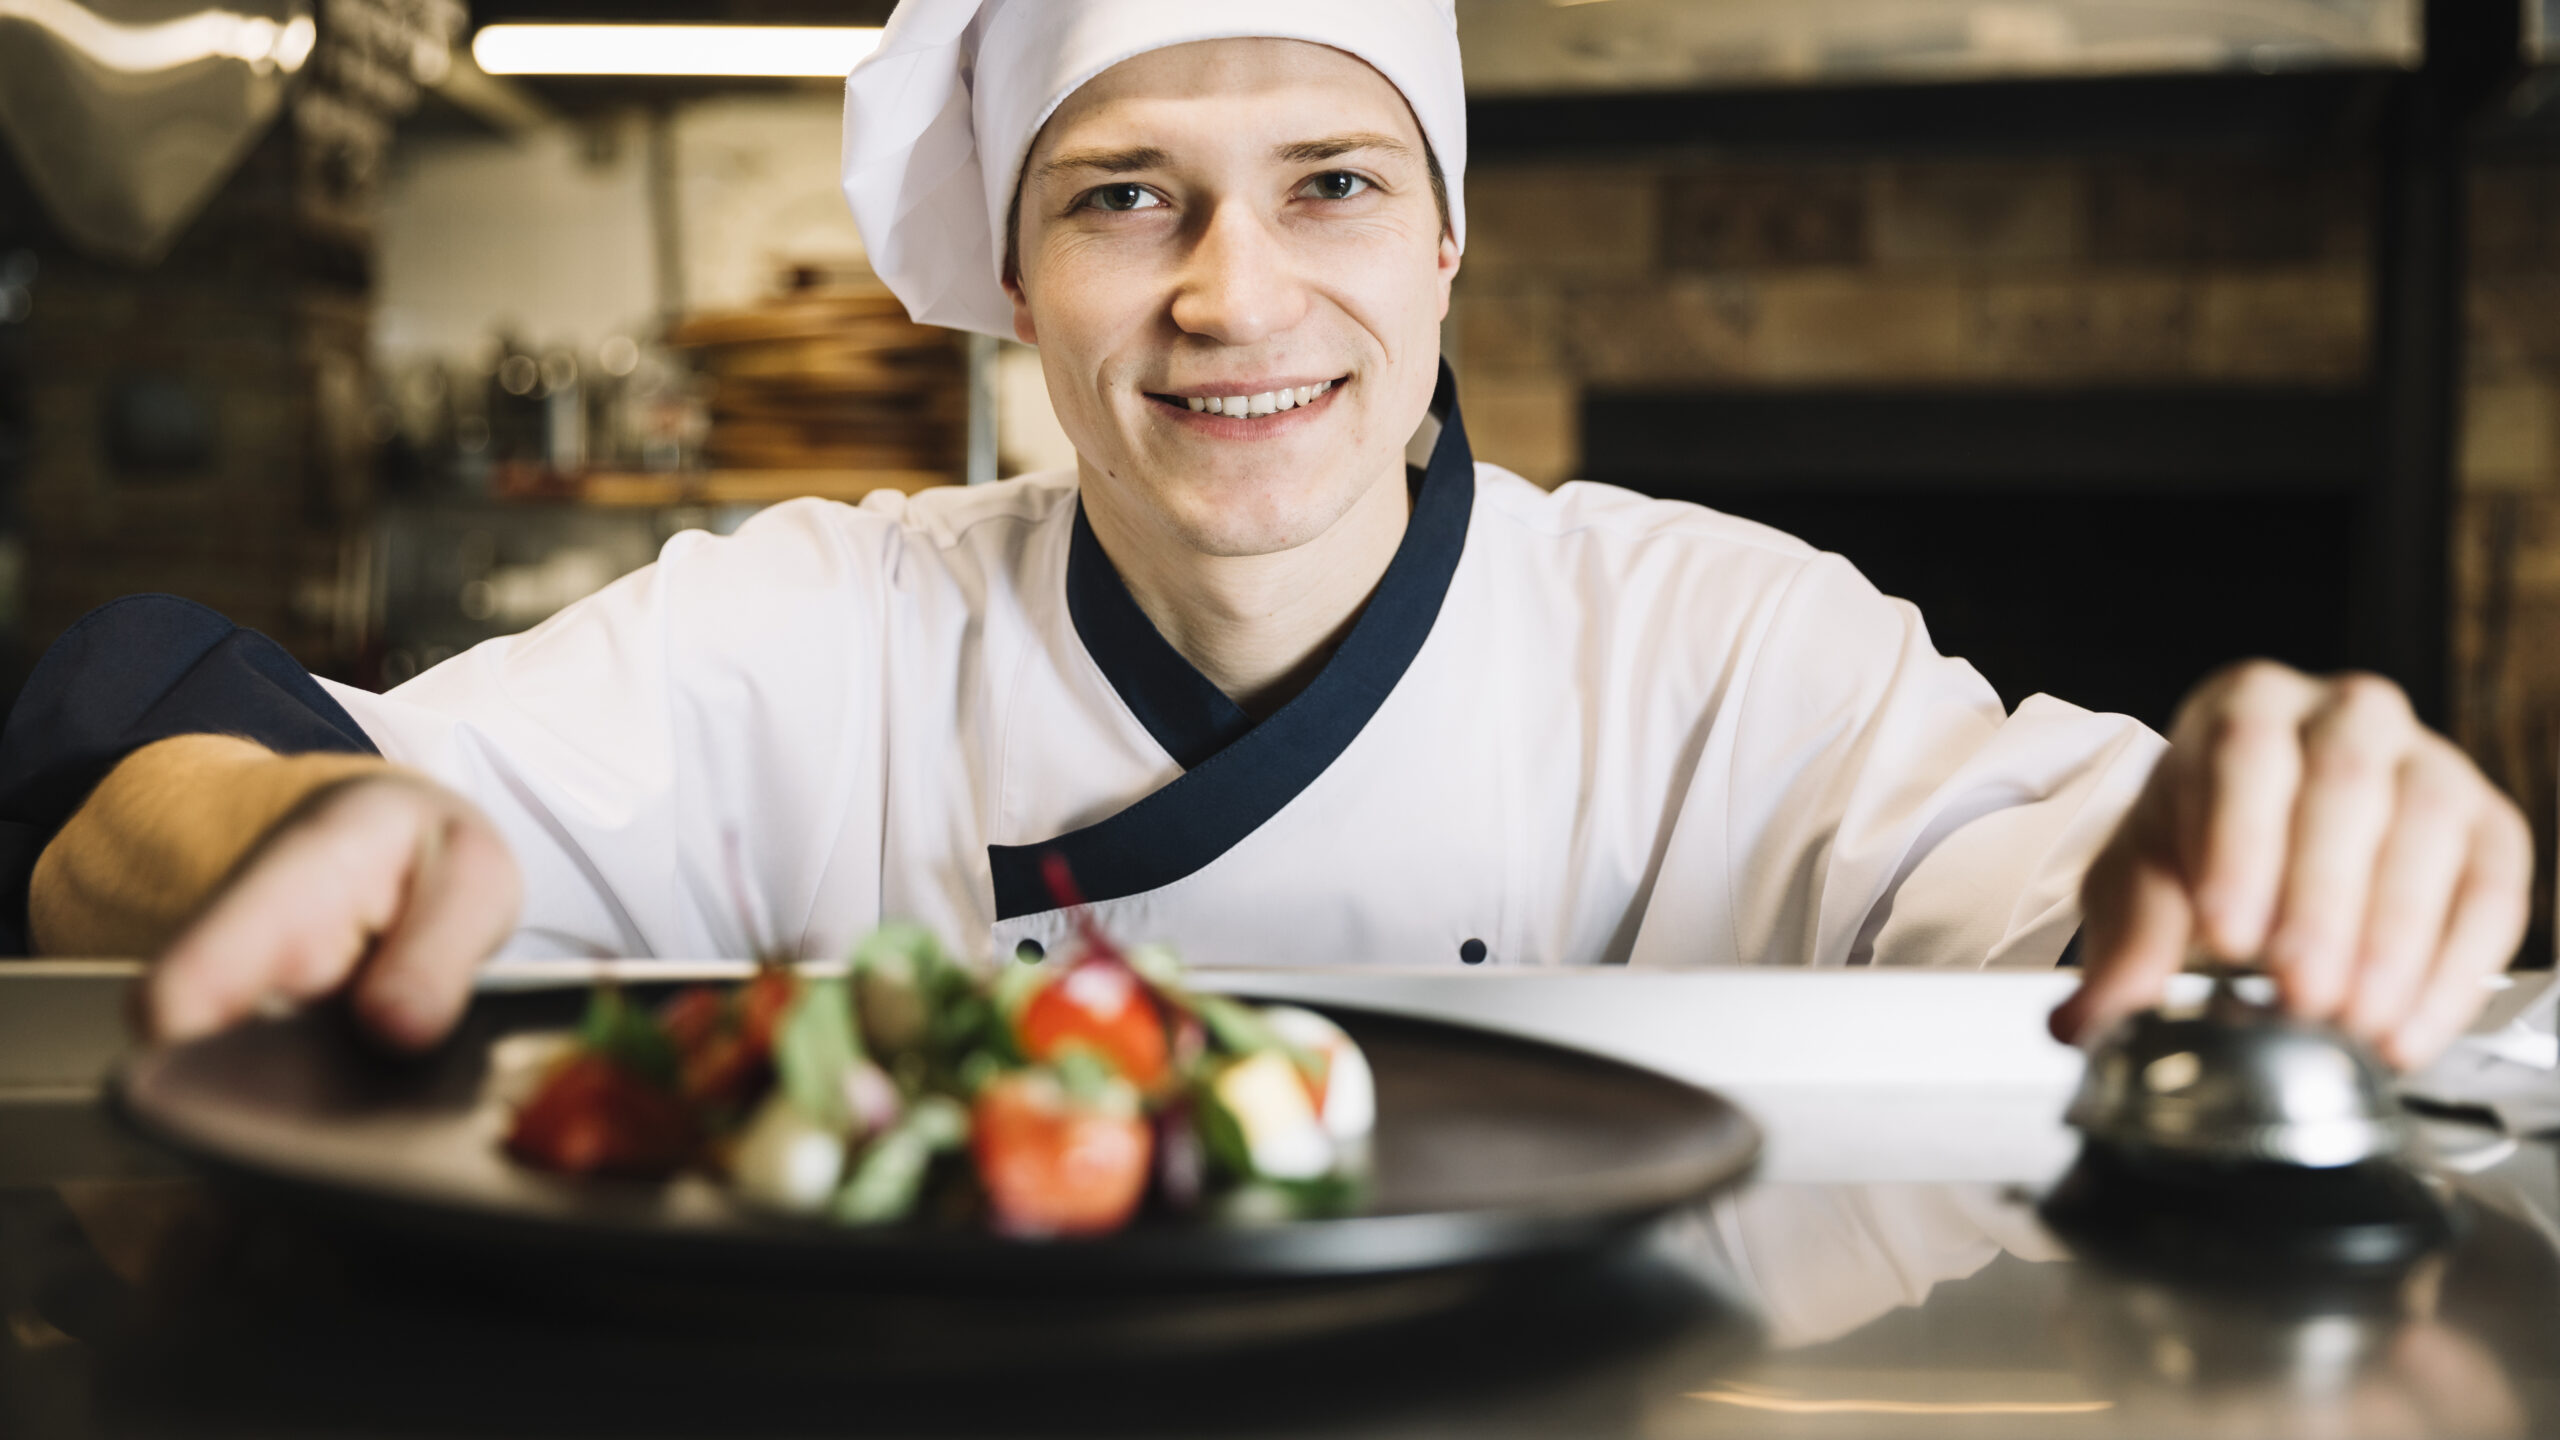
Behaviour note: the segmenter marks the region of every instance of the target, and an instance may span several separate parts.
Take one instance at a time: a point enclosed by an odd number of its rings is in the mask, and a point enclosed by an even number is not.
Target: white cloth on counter
[[[2427,1069],[2403,1081],[2402,1093],[2426,1105],[2491,1119],[2507,1134],[2521,1136],[2560,1133],[2560,1015],[2560,978],[2546,972],[2495,977],[2500,986],[2471,1029]]]
[[[766,510],[729,538],[682,533],[658,560],[523,635],[489,641],[385,695],[329,687],[390,759],[426,770],[484,806],[512,844],[528,883],[513,954],[746,955],[756,944],[832,956],[886,918],[915,919],[981,955],[1070,934],[1065,911],[1020,903],[1024,858],[1056,839],[1119,937],[1172,942],[1196,966],[1309,963],[2049,966],[2077,928],[2077,880],[2154,765],[2163,743],[2138,723],[2035,696],[2009,715],[1970,665],[1936,654],[1914,608],[1879,594],[1843,559],[1714,511],[1583,483],[1546,493],[1496,466],[1464,466],[1440,493],[1437,462],[1388,579],[1323,678],[1251,734],[1186,771],[1099,665],[1066,597],[1079,508],[1071,474]],[[1412,566],[1438,544],[1452,552],[1435,614],[1409,615]],[[1329,707],[1375,707],[1330,751],[1305,754]],[[1402,626],[1415,638],[1400,673],[1357,672],[1384,653],[1370,640]],[[752,934],[730,876],[732,843],[751,879]],[[1017,914],[997,903],[1009,862]]]
[[[1252,37],[1305,40],[1342,50],[1368,63],[1403,93],[1444,173],[1453,239],[1464,242],[1465,96],[1453,0],[1296,0],[1280,5],[1244,5],[1231,0],[903,0],[875,49],[848,76],[841,180],[875,270],[919,322],[1013,337],[1013,308],[1002,287],[1004,235],[1020,170],[1042,125],[1074,91],[1115,64],[1151,51],[1203,40]]]
[[[1651,1240],[1657,1253],[1730,1290],[1762,1316],[1768,1347],[1780,1351],[1819,1344],[1852,1332],[1894,1309],[1923,1306],[1938,1285],[1971,1277],[2006,1253],[2035,1264],[2069,1258],[2015,1186],[1968,1184],[1757,1184],[1675,1213]]]

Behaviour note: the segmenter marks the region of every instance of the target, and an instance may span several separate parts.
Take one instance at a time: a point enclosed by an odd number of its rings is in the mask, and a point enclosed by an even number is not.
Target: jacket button
[[[1470,938],[1462,943],[1459,950],[1459,956],[1463,963],[1470,965],[1481,964],[1487,957],[1487,947],[1481,939]]]

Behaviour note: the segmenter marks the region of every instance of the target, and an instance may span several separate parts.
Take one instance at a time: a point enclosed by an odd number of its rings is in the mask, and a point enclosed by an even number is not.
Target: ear
[[[1037,346],[1036,330],[1027,297],[1018,277],[1009,275],[1003,280],[1003,287],[1013,306],[1014,328],[1017,339],[1027,345]]]
[[[1445,320],[1449,310],[1452,286],[1460,266],[1460,250],[1453,236],[1444,229],[1435,259],[1435,275],[1439,292],[1439,315]]]

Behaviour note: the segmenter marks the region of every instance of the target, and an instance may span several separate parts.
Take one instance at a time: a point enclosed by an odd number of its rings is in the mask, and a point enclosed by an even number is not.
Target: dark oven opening
[[[2010,706],[2038,691],[2164,727],[2181,695],[2209,670],[2232,659],[2262,655],[2320,672],[2349,664],[2359,499],[2374,464],[2375,406],[2365,390],[2207,388],[2184,389],[1892,391],[1594,391],[1583,404],[1584,470],[1588,477],[1768,523],[1852,561],[1882,590],[1917,604],[1940,651],[1972,661]]]

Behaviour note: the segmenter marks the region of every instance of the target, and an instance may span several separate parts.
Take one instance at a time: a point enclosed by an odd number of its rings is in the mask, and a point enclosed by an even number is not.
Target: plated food
[[[894,924],[863,941],[840,976],[769,963],[740,985],[688,987],[650,1008],[610,984],[596,988],[578,1031],[537,1040],[530,1087],[516,1107],[503,1146],[516,1162],[563,1175],[652,1180],[706,1172],[752,1206],[866,1227],[901,1222],[991,1229],[1012,1236],[1095,1236],[1119,1229],[1143,1212],[1273,1220],[1345,1213],[1361,1203],[1376,1115],[1375,1086],[1366,1055],[1337,1024],[1308,1009],[1255,1005],[1186,988],[1176,958],[1160,947],[1121,948],[1088,923],[1070,954],[986,971],[955,959],[923,928]]]

